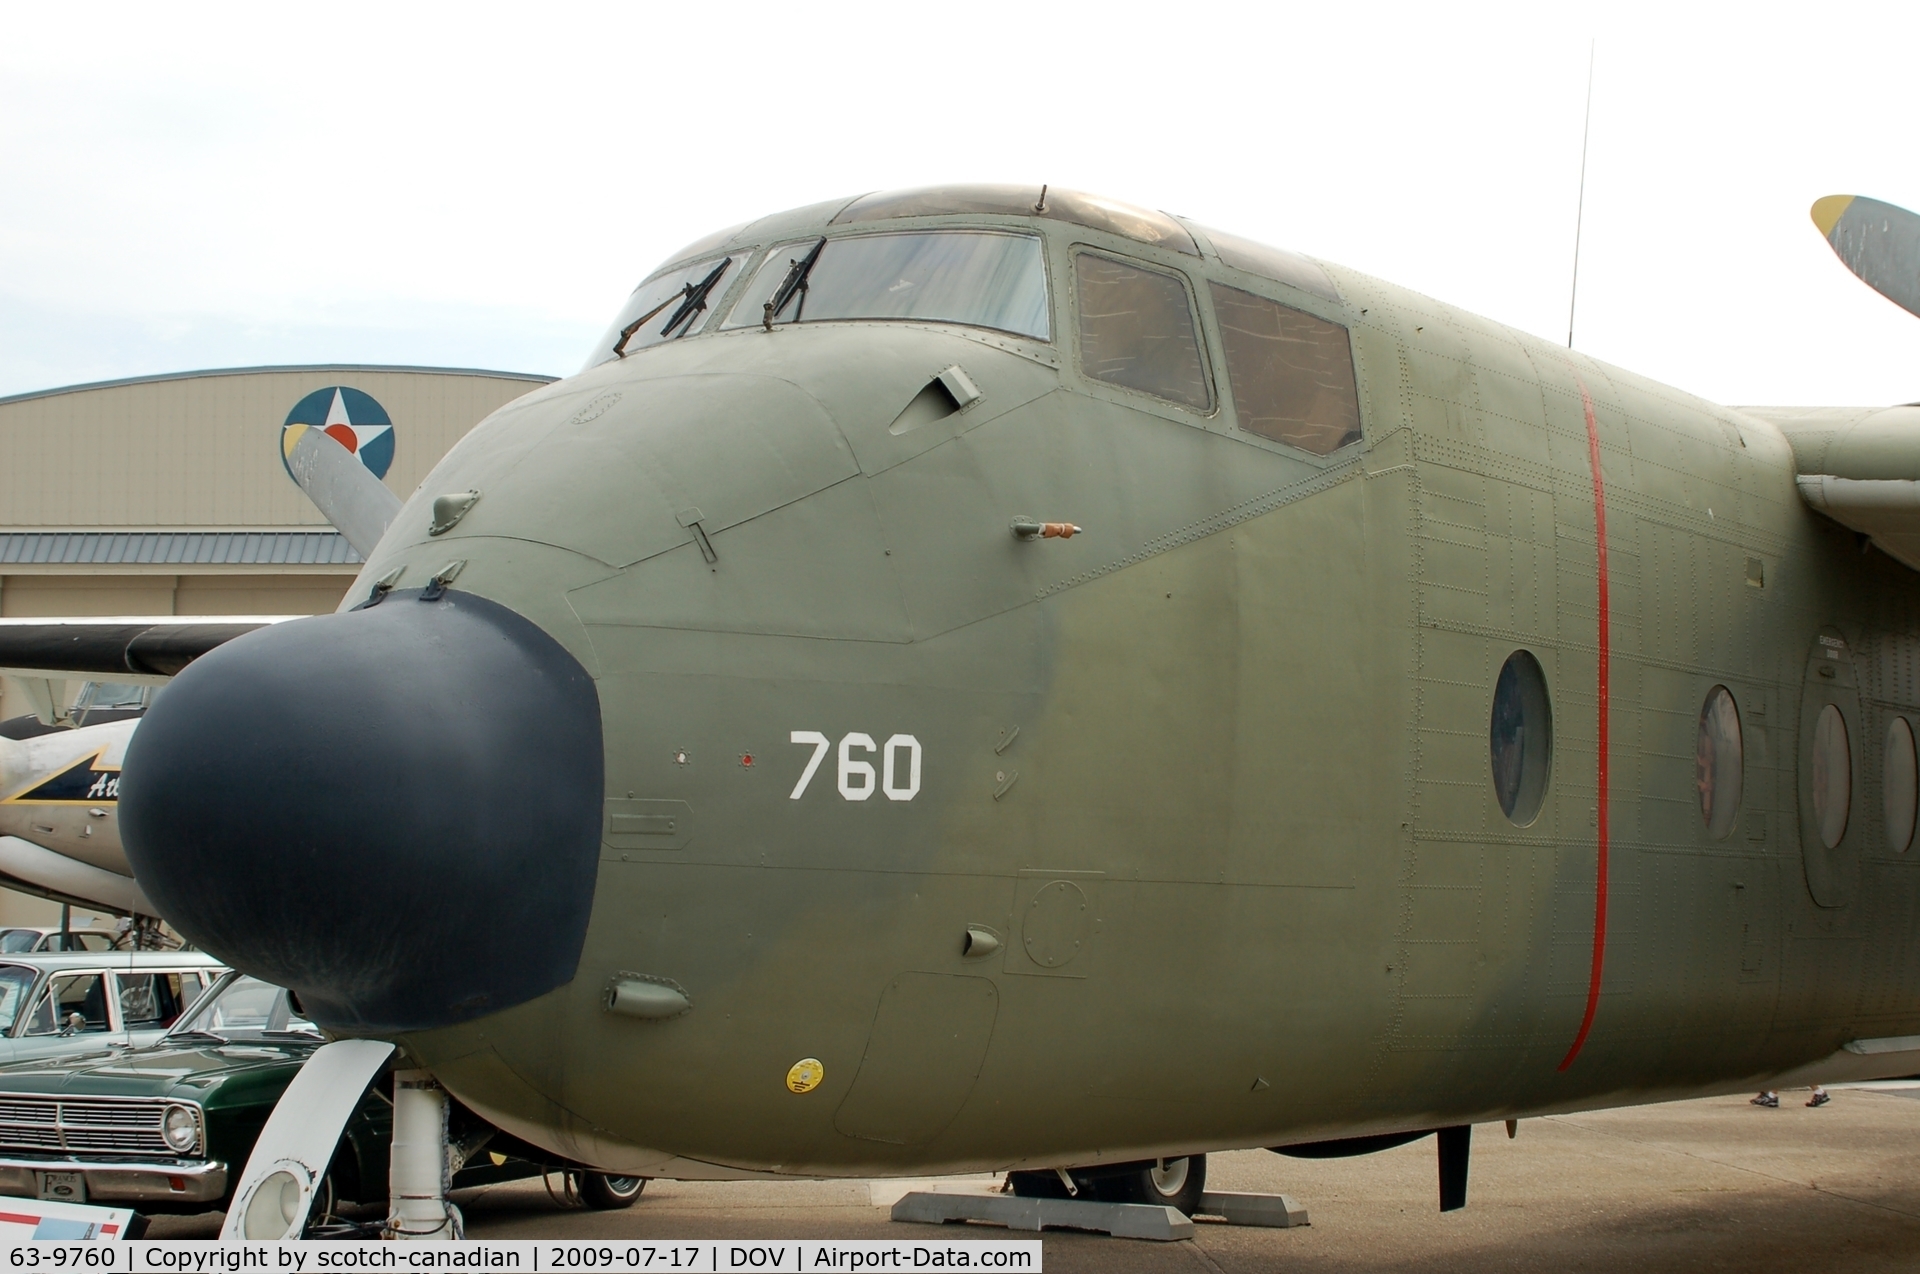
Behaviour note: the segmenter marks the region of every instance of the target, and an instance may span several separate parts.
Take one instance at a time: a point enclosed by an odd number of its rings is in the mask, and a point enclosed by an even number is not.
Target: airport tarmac
[[[1210,1156],[1208,1185],[1221,1190],[1287,1192],[1311,1212],[1310,1227],[1271,1231],[1202,1222],[1194,1242],[1163,1244],[1050,1231],[1044,1235],[1047,1269],[1232,1274],[1359,1269],[1414,1272],[1560,1269],[1604,1271],[1908,1271],[1920,1266],[1920,1083],[1837,1089],[1831,1105],[1807,1110],[1805,1090],[1783,1093],[1780,1109],[1758,1109],[1739,1096],[1524,1121],[1511,1142],[1500,1124],[1476,1126],[1468,1209],[1439,1214],[1433,1141],[1349,1160],[1302,1161],[1254,1150]],[[891,1223],[886,1208],[908,1182],[651,1182],[633,1210],[607,1213],[559,1210],[538,1180],[457,1194],[475,1238],[810,1238],[953,1237],[956,1229]],[[217,1218],[159,1220],[150,1236],[201,1237],[217,1233]],[[1014,1236],[998,1227],[972,1226],[965,1237]],[[955,1186],[980,1190],[992,1180],[978,1177]]]

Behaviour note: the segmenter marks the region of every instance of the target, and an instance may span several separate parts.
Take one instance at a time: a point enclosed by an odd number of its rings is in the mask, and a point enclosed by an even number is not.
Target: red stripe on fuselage
[[[1596,573],[1597,595],[1597,756],[1596,769],[1597,803],[1597,855],[1594,932],[1589,985],[1584,1013],[1577,1033],[1558,1069],[1565,1072],[1583,1049],[1596,1015],[1603,973],[1608,911],[1609,826],[1609,679],[1610,647],[1608,555],[1601,453],[1593,402],[1584,381],[1575,373],[1582,400],[1592,478],[1597,550]]]

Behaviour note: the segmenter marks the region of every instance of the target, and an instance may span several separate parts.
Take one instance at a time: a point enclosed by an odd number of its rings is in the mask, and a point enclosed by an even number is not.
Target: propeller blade
[[[1903,208],[1865,197],[1836,195],[1820,198],[1811,207],[1812,220],[1848,269],[1882,295],[1910,313],[1920,316],[1920,216]]]
[[[314,504],[363,559],[369,556],[402,503],[358,458],[320,428],[295,424],[283,431],[282,444],[289,471]]]

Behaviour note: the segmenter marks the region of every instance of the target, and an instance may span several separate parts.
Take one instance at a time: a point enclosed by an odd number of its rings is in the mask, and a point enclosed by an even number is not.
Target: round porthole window
[[[1850,813],[1851,781],[1851,758],[1847,726],[1839,708],[1830,703],[1822,708],[1815,726],[1812,760],[1812,799],[1816,825],[1823,844],[1827,849],[1834,849],[1844,836]]]
[[[1917,807],[1920,803],[1920,770],[1916,766],[1915,742],[1910,724],[1904,717],[1894,717],[1889,725],[1886,741],[1883,782],[1883,807],[1888,845],[1893,852],[1903,852],[1910,846],[1914,833]]]
[[[1528,826],[1537,818],[1543,803],[1551,766],[1553,723],[1544,672],[1536,658],[1525,649],[1511,653],[1501,670],[1494,691],[1490,732],[1491,766],[1494,792],[1505,817],[1518,826]]]
[[[1708,694],[1700,713],[1696,752],[1696,781],[1701,811],[1709,836],[1715,839],[1724,839],[1732,832],[1742,800],[1744,776],[1742,730],[1737,706],[1727,687],[1715,686]]]

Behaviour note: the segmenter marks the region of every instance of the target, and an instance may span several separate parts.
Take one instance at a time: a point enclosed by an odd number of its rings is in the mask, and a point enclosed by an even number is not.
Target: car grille
[[[165,1109],[176,1102],[73,1100],[0,1096],[0,1148],[10,1149],[88,1153],[148,1154],[172,1157],[179,1153],[167,1145],[162,1130]]]

